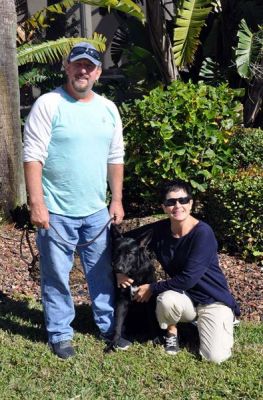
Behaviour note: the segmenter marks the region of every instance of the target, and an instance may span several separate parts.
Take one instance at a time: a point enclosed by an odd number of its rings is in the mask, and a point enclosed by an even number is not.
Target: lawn
[[[151,343],[136,343],[126,352],[115,352],[107,355],[103,353],[104,344],[98,340],[88,305],[78,306],[74,327],[76,332],[74,343],[77,353],[76,357],[63,362],[52,354],[48,348],[43,325],[41,307],[37,301],[23,298],[12,299],[3,295],[0,299],[0,399],[7,400],[19,399],[58,400],[78,399],[83,400],[124,400],[169,399],[191,400],[200,399],[205,400],[230,399],[255,400],[263,398],[263,323],[242,322],[235,330],[235,345],[233,358],[219,366],[199,360],[195,356],[184,349],[176,356],[166,356],[161,346],[154,347]]]

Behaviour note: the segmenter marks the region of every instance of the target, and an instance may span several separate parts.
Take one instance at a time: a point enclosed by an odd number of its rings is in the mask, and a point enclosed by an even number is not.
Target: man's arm
[[[112,164],[108,163],[108,180],[112,196],[111,203],[110,202],[109,212],[111,217],[115,217],[114,223],[119,225],[122,221],[124,216],[124,212],[122,204],[122,197],[124,168],[123,164]]]
[[[46,206],[44,200],[42,185],[42,163],[38,161],[33,161],[29,162],[24,162],[24,168],[27,191],[29,196],[29,202],[31,218],[31,222],[38,227],[48,229],[49,227],[49,214]]]

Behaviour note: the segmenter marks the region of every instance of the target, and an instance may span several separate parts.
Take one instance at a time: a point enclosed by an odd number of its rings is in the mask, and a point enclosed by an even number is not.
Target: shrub
[[[257,165],[263,168],[263,130],[260,129],[244,128],[236,131],[230,140],[229,144],[233,150],[232,153],[232,158],[233,166],[237,168],[247,168],[253,165]]]
[[[263,259],[263,236],[262,209],[263,187],[263,170],[253,168],[252,170],[242,171],[234,175],[225,176],[211,181],[209,191],[203,195],[201,201],[203,205],[203,217],[213,228],[221,246],[226,250],[240,253],[244,258],[259,259]]]
[[[131,105],[123,105],[122,114],[126,146],[126,168],[125,195],[130,199],[133,192],[147,200],[150,197],[156,196],[156,188],[161,181],[177,177],[189,181],[196,190],[204,191],[210,179],[231,168],[231,151],[229,143],[233,127],[241,121],[242,106],[236,99],[235,92],[224,85],[213,87],[200,83],[196,84],[174,81],[167,89],[157,88],[151,91],[149,95]]]

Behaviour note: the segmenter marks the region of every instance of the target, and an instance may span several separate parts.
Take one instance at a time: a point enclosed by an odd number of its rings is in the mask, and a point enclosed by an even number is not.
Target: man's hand
[[[109,211],[110,216],[115,218],[114,219],[112,222],[112,223],[117,225],[121,223],[123,219],[124,215],[124,212],[121,200],[112,200],[110,204]]]
[[[122,288],[120,287],[126,288],[130,286],[131,286],[134,281],[134,280],[130,278],[126,275],[121,273],[117,273],[116,276],[117,280],[117,284],[118,288]]]
[[[32,224],[37,226],[37,227],[45,229],[49,229],[49,215],[48,210],[45,204],[41,203],[42,204],[31,205],[30,208],[30,212],[31,220]]]
[[[140,286],[139,287],[137,291],[134,296],[134,300],[138,302],[148,302],[149,300],[152,295],[151,289],[149,284],[145,284]]]

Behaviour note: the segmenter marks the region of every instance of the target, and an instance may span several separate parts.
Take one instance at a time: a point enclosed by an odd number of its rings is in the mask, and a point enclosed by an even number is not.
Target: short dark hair
[[[188,197],[189,196],[192,200],[192,188],[190,184],[180,179],[174,179],[176,180],[167,181],[162,185],[161,190],[161,202],[163,202],[166,198],[167,194],[173,191],[176,191],[181,189],[185,191]]]

